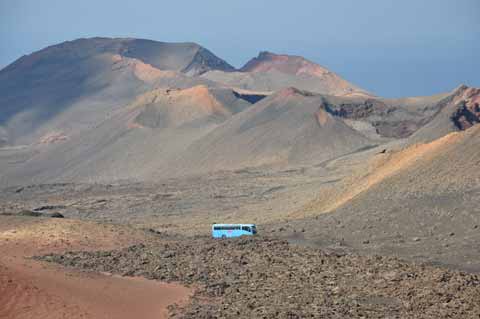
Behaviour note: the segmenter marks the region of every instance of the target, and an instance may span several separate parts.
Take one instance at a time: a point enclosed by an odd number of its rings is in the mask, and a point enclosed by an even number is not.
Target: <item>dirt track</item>
[[[64,221],[49,219],[6,217],[0,217],[0,296],[0,318],[135,318],[166,318],[168,305],[187,301],[191,290],[178,285],[151,281],[141,278],[127,278],[103,274],[84,273],[54,265],[42,263],[25,257],[49,252],[61,252],[71,249],[89,250],[94,249],[110,249],[134,243],[140,235],[110,226],[74,221]]]

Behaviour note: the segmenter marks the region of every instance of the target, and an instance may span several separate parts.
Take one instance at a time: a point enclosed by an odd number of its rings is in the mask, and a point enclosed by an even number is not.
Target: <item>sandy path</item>
[[[117,234],[111,229],[102,232],[92,224],[86,225],[80,222],[48,220],[38,223],[29,221],[22,225],[15,225],[17,220],[0,218],[0,292],[0,318],[150,318],[167,318],[167,305],[185,302],[191,293],[189,289],[179,285],[168,284],[137,278],[118,277],[105,274],[86,274],[55,265],[38,262],[24,257],[51,251],[71,250],[76,248],[89,249],[106,249],[114,245]],[[29,232],[38,235],[39,229],[43,229],[43,241],[36,236],[28,236]],[[67,228],[66,236],[73,239],[73,241],[58,235]],[[81,236],[89,240],[84,242],[78,241]],[[123,233],[122,241],[124,245],[127,236]],[[138,238],[130,234],[132,242]],[[100,239],[96,242],[94,236]],[[95,246],[88,245],[95,242]]]

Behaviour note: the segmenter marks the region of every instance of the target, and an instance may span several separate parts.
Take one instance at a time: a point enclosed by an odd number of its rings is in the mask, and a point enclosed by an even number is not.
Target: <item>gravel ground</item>
[[[37,258],[47,261],[87,270],[107,272],[130,276],[141,276],[162,281],[177,282],[197,287],[196,291],[189,304],[183,308],[171,306],[171,316],[175,318],[385,318],[480,318],[480,276],[422,264],[402,261],[393,257],[365,256],[335,253],[317,249],[292,245],[282,240],[258,237],[223,240],[215,240],[205,237],[197,237],[186,239],[165,238],[159,236],[158,242],[154,241],[129,247],[121,250],[98,252],[72,252],[61,255],[49,255]]]

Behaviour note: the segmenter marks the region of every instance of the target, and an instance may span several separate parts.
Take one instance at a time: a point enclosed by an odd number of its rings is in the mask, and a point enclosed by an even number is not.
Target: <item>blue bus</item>
[[[239,237],[245,235],[254,235],[257,233],[256,224],[212,224],[212,238],[226,238]]]

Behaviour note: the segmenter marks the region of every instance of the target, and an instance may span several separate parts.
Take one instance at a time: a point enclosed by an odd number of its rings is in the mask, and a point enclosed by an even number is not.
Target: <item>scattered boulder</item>
[[[35,217],[41,217],[60,218],[64,218],[64,215],[58,212],[50,213],[41,213],[37,211],[33,210],[21,210],[21,211],[14,213],[3,213],[0,215],[16,216]]]
[[[16,188],[15,193],[21,193],[24,189],[24,187],[21,187],[17,189]]]
[[[55,212],[53,213],[46,215],[52,218],[64,218],[64,215],[58,212]]]
[[[37,212],[40,211],[49,210],[60,209],[64,209],[67,207],[64,205],[45,205],[37,208],[35,208],[32,210]]]

